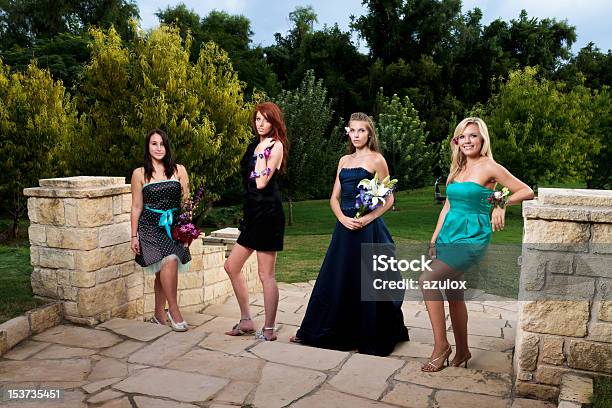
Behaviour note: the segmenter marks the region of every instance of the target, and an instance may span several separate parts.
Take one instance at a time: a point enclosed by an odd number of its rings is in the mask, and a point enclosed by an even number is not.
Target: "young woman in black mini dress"
[[[155,293],[155,312],[151,322],[165,325],[167,316],[174,331],[186,331],[188,327],[181,314],[177,301],[177,290],[178,272],[188,272],[191,258],[188,247],[173,239],[170,232],[172,221],[178,219],[182,198],[187,198],[189,194],[189,182],[185,167],[174,163],[170,144],[166,133],[159,129],[152,129],[146,137],[144,157],[144,166],[133,171],[131,182],[132,201],[131,212],[131,249],[136,255],[135,260],[143,269],[145,273],[155,273],[154,289]],[[164,313],[166,302],[168,302],[168,311]]]
[[[224,266],[231,280],[241,312],[240,321],[226,334],[236,336],[255,333],[255,328],[250,315],[248,289],[245,279],[241,271],[243,266],[253,251],[257,251],[258,273],[263,285],[265,316],[264,328],[255,334],[260,340],[276,341],[275,323],[279,294],[275,276],[276,253],[283,249],[285,218],[277,180],[279,172],[283,172],[287,158],[287,148],[286,127],[279,107],[272,102],[265,102],[256,106],[250,122],[256,135],[249,145],[241,162],[241,170],[245,189],[243,209],[243,219],[240,226],[241,233]]]

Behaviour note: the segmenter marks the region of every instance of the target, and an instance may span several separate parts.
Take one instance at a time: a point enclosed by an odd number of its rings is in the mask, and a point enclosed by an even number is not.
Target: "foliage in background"
[[[86,67],[77,98],[80,108],[85,114],[83,130],[73,138],[65,153],[75,174],[120,175],[129,177],[133,169],[142,165],[145,135],[150,128],[159,127],[168,133],[178,162],[186,166],[193,185],[205,187],[206,203],[217,197],[224,181],[237,170],[240,157],[250,136],[249,117],[252,106],[245,102],[242,87],[226,53],[213,43],[204,44],[196,64],[189,61],[190,44],[189,36],[184,44],[177,28],[163,26],[146,34],[138,33],[132,49],[128,49],[114,29],[105,30],[91,29],[91,61]]]
[[[440,182],[444,185],[447,177],[449,173],[451,164],[451,147],[452,137],[457,124],[459,123],[457,116],[453,114],[449,121],[449,125],[447,133],[447,138],[442,140],[437,146],[438,152],[437,156],[438,158],[437,167],[437,171],[436,173],[441,175]]]
[[[137,4],[131,0],[78,0],[74,1],[58,0],[53,1],[45,0],[0,0],[0,54],[6,64],[10,65],[13,70],[25,71],[32,59],[37,59],[39,68],[48,68],[55,79],[61,79],[69,90],[78,82],[79,75],[89,58],[87,30],[91,27],[109,28],[113,26],[125,40],[132,39],[134,32],[129,20],[140,18]]]
[[[592,154],[588,155],[591,166],[586,173],[586,182],[588,188],[603,189],[612,189],[612,96],[610,88],[605,85],[601,91],[593,91],[593,95],[591,100],[587,100],[589,106],[584,109],[589,109],[592,115],[589,126],[588,137],[591,140],[600,140],[601,148],[598,154]]]
[[[284,89],[293,89],[299,87],[308,70],[313,70],[315,76],[322,79],[324,85],[329,91],[336,120],[345,117],[356,111],[370,111],[373,107],[372,101],[363,100],[368,93],[367,72],[368,58],[358,51],[358,46],[353,42],[351,32],[342,32],[337,25],[325,26],[319,30],[314,30],[314,24],[318,19],[313,7],[297,7],[289,16],[290,28],[287,34],[275,33],[276,44],[265,48],[266,59],[272,67]]]
[[[77,124],[77,113],[70,96],[60,82],[54,81],[48,71],[39,69],[35,64],[30,65],[26,71],[9,74],[9,68],[0,61],[0,158],[0,198],[3,209],[0,213],[8,212],[13,220],[11,237],[16,237],[19,217],[24,217],[27,211],[26,200],[22,193],[24,188],[38,185],[38,180],[56,174],[59,166],[58,148],[74,135]]]
[[[496,78],[506,78],[511,70],[529,65],[539,65],[546,76],[550,76],[563,63],[569,61],[571,47],[576,38],[575,28],[561,20],[529,18],[525,11],[508,23],[499,19],[493,21],[488,25],[482,25],[482,13],[477,7],[462,14],[460,0],[364,0],[364,6],[368,9],[363,15],[353,18],[352,26],[366,42],[370,50],[369,79],[367,83],[369,93],[364,99],[371,101],[375,98],[375,93],[379,86],[402,97],[408,95],[426,123],[426,129],[429,133],[428,142],[437,143],[446,139],[451,115],[463,116],[476,102],[485,103],[492,94]]]
[[[491,135],[494,158],[517,177],[533,187],[544,181],[561,180],[586,174],[591,167],[590,158],[597,155],[601,146],[601,141],[594,135],[589,132],[593,117],[591,108],[593,99],[589,88],[577,87],[568,91],[563,83],[538,77],[536,68],[528,67],[511,73],[509,80],[501,85],[498,93],[494,95],[484,108],[484,117]]]
[[[201,46],[209,41],[213,41],[221,48],[227,52],[239,77],[245,84],[245,91],[250,95],[255,89],[264,90],[268,95],[273,96],[279,92],[280,88],[275,74],[264,58],[264,49],[260,46],[251,47],[253,33],[250,26],[250,21],[242,15],[231,15],[225,12],[216,10],[211,11],[206,17],[202,18],[192,10],[188,9],[183,3],[173,7],[168,6],[163,10],[159,10],[156,14],[161,23],[178,26],[184,40],[188,34],[192,37],[191,61],[197,61]]]
[[[324,86],[322,80],[316,80],[312,71],[308,71],[305,76],[299,88],[291,91],[283,91],[275,100],[283,112],[288,134],[289,148],[289,155],[287,163],[287,171],[282,184],[286,196],[289,202],[289,218],[290,226],[293,220],[292,211],[292,200],[299,199],[328,197],[334,182],[336,167],[342,149],[340,141],[334,137],[332,130],[333,111],[331,107],[332,102],[327,95],[327,90]]]
[[[512,149],[511,137],[528,138],[519,151],[507,152],[512,166],[526,151],[531,162],[537,158],[537,149],[553,149],[551,173],[531,171],[541,179],[586,178],[589,187],[610,187],[610,94],[606,88],[612,81],[612,51],[603,52],[590,43],[572,57],[570,50],[577,37],[575,27],[551,18],[530,18],[524,11],[514,19],[483,24],[483,14],[478,8],[462,11],[459,0],[365,0],[365,12],[353,19],[352,26],[369,48],[369,55],[361,54],[351,32],[342,32],[337,25],[316,28],[317,14],[313,7],[297,7],[289,16],[289,31],[275,34],[275,44],[265,48],[252,43],[251,23],[246,17],[215,10],[202,17],[182,4],[157,11],[159,21],[177,25],[192,68],[199,65],[200,50],[216,55],[206,43],[212,40],[230,56],[220,64],[238,74],[240,92],[231,84],[229,100],[257,99],[261,89],[274,99],[281,89],[297,89],[309,69],[324,82],[333,111],[331,123],[336,123],[354,111],[375,112],[377,92],[380,86],[402,99],[407,96],[425,123],[428,144],[438,147],[430,172],[434,175],[446,173],[449,130],[475,106],[491,107],[512,70],[539,65],[538,76],[554,85],[556,98],[539,98],[537,116],[556,109],[561,99],[573,107],[581,105],[584,115],[560,115],[596,145],[590,150],[565,151],[550,140],[538,140],[545,131],[533,133],[535,115],[517,115],[515,109],[496,111],[502,144],[494,142],[494,153],[505,160],[506,149]],[[188,97],[197,92],[189,79],[193,71],[186,68],[185,75],[151,70],[150,56],[141,55],[146,38],[130,20],[138,17],[138,7],[133,0],[54,1],[42,0],[0,0],[0,55],[13,72],[25,72],[33,57],[41,68],[48,68],[53,78],[61,80],[74,96],[78,91],[78,111],[83,115],[73,146],[81,146],[71,157],[64,155],[65,163],[77,162],[74,172],[126,174],[142,155],[141,136],[156,115],[169,121],[168,130],[177,130],[182,144],[187,137],[189,147],[201,142],[186,135],[215,133],[205,157],[219,158],[214,153],[219,138],[233,130],[217,129],[227,118],[206,121],[207,109],[217,110],[206,102],[194,109]],[[89,28],[113,26],[121,40],[118,45],[106,38],[109,51],[93,57],[97,64],[116,73],[92,81],[92,65],[83,71],[97,45],[87,46],[92,39]],[[219,174],[209,175],[224,187],[210,189],[215,194],[222,190],[232,204],[240,194],[239,179],[226,179],[225,169]],[[171,46],[168,55],[154,54],[163,62],[175,57],[171,65],[185,61]],[[197,171],[208,169],[194,148],[189,159]],[[230,164],[240,149],[230,143]],[[103,90],[126,80],[114,94]],[[150,104],[158,104],[161,111],[153,113]],[[182,146],[175,145],[181,161]],[[565,167],[554,168],[559,160]],[[101,169],[90,163],[102,163]]]
[[[407,96],[401,99],[395,94],[391,97],[385,97],[381,91],[379,95],[379,111],[376,123],[381,151],[387,161],[391,176],[398,179],[398,189],[414,189],[423,186],[430,181],[433,156],[433,149],[426,144],[427,133],[425,129],[425,123],[420,120],[418,113]]]

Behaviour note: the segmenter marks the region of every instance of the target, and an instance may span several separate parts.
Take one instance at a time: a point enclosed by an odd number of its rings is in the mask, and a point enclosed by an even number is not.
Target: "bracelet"
[[[262,159],[265,158],[269,158],[271,154],[271,147],[268,147],[264,149],[263,153],[254,154],[253,157]]]
[[[257,177],[268,175],[271,173],[271,169],[269,167],[259,172],[258,172],[254,170],[251,172],[249,178],[252,179],[259,178]]]
[[[133,237],[138,237],[138,235],[133,235],[130,237],[135,238]]]

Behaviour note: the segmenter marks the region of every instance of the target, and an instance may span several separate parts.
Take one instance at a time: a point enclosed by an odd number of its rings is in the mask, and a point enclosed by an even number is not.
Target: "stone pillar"
[[[24,194],[28,197],[28,213],[30,220],[29,235],[31,247],[31,262],[34,267],[31,278],[33,293],[42,298],[63,300],[64,318],[77,323],[92,324],[107,320],[113,316],[132,317],[142,313],[143,304],[142,295],[143,281],[135,272],[134,257],[130,249],[130,215],[131,201],[130,186],[126,185],[124,177],[70,177],[39,180],[40,187],[24,189]]]
[[[538,192],[538,198],[523,204],[524,230],[515,357],[516,390],[518,395],[556,401],[562,377],[568,373],[591,377],[596,374],[612,375],[612,191],[556,189],[541,188]]]

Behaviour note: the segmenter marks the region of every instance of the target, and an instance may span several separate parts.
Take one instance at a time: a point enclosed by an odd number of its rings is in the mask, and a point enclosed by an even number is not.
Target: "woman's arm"
[[[435,258],[436,254],[436,247],[435,247],[437,239],[444,223],[447,214],[450,208],[450,204],[448,198],[447,198],[440,212],[435,229],[430,240],[428,253],[430,257]],[[449,181],[447,178],[447,186]]]
[[[488,167],[494,181],[506,187],[510,190],[511,194],[508,198],[506,205],[512,205],[521,203],[522,201],[531,199],[535,196],[533,190],[523,182],[514,176],[506,169],[492,160]],[[503,229],[505,225],[505,208],[495,207],[492,212],[491,217],[492,231],[498,231]]]
[[[254,153],[257,154],[263,154],[266,147],[271,147],[271,152],[269,158],[261,158],[258,156],[255,166],[255,171],[260,175],[255,179],[256,183],[257,189],[262,189],[266,187],[273,175],[281,165],[283,157],[283,147],[282,142],[266,139],[257,146]],[[266,170],[269,168],[269,172]]]
[[[143,202],[142,189],[144,181],[143,170],[139,168],[135,170],[134,169],[131,180],[131,190],[132,200],[130,217],[131,227],[131,249],[136,254],[140,254],[139,240],[137,235],[138,227],[138,221],[143,209]]]
[[[189,199],[190,194],[188,174],[185,167],[184,166],[179,164],[177,167],[177,170],[179,181],[181,185],[183,200],[185,200]]]
[[[360,228],[360,223],[356,220],[343,214],[340,203],[341,199],[341,185],[339,180],[339,176],[340,172],[343,167],[344,162],[347,156],[343,156],[339,161],[335,181],[330,199],[330,206],[334,214],[340,223],[348,229],[353,230]]]
[[[448,199],[445,202],[443,207],[440,212],[434,232],[430,241],[430,245],[435,244],[435,243],[440,232],[442,228],[446,215],[450,209],[450,205]]]
[[[525,200],[533,199],[534,193],[532,189],[526,184],[514,176],[505,168],[501,165],[495,162],[491,164],[492,175],[496,182],[508,188],[512,194],[508,198],[506,205],[518,204]]]
[[[367,225],[377,218],[381,216],[393,206],[394,200],[394,196],[391,192],[385,199],[385,204],[379,207],[363,216],[358,219],[362,227]],[[373,161],[374,172],[378,174],[379,180],[383,179],[389,175],[388,167],[386,161],[382,155],[378,154]]]

